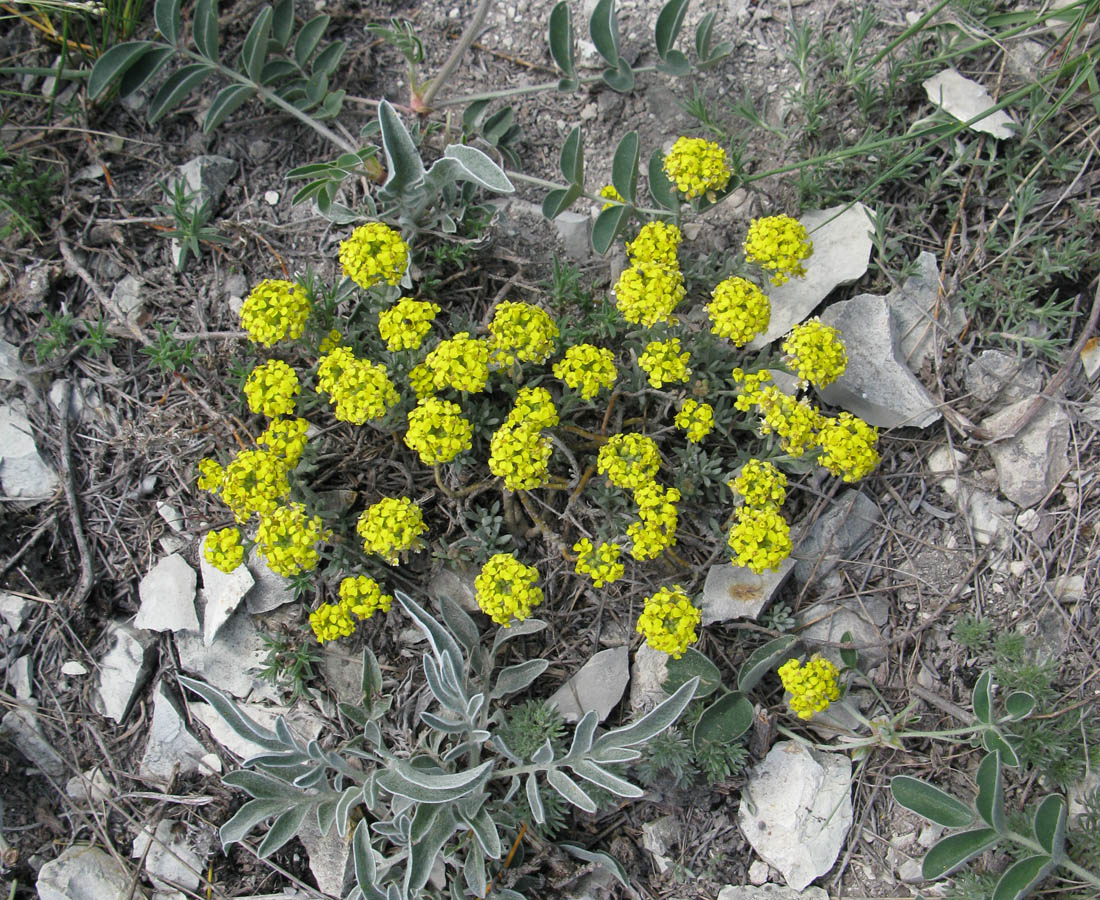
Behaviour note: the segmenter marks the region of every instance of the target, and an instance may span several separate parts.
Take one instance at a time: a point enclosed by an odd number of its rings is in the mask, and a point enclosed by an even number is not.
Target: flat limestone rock
[[[130,706],[136,693],[140,690],[151,671],[156,658],[156,649],[150,636],[124,623],[115,623],[109,627],[113,638],[111,648],[100,661],[97,690],[94,700],[97,711],[116,722],[121,722]]]
[[[1015,437],[990,444],[988,449],[996,467],[1001,494],[1018,506],[1027,507],[1037,504],[1062,481],[1070,467],[1068,453],[1070,430],[1070,418],[1056,401],[1044,401],[1037,414]],[[993,437],[1011,426],[1023,415],[1035,398],[1027,398],[1004,409],[983,421],[982,425]]]
[[[757,886],[725,886],[719,893],[717,900],[828,900],[828,894],[824,889],[814,886],[808,887],[801,891],[785,886],[768,883]]]
[[[62,778],[69,772],[68,766],[46,738],[41,729],[34,701],[15,704],[0,720],[0,731],[8,736],[27,760],[43,772],[56,780]]]
[[[950,67],[924,81],[923,86],[929,99],[961,122],[965,122],[993,108],[996,104],[984,85],[963,76],[955,69]],[[1016,123],[1004,109],[990,113],[969,126],[972,130],[984,132],[998,139],[1007,139],[1015,136]]]
[[[199,630],[199,623],[195,607],[197,576],[194,570],[177,552],[161,559],[139,584],[141,607],[134,621],[135,628],[161,632],[166,631]]]
[[[181,631],[174,634],[182,670],[201,678],[216,687],[240,698],[246,697],[252,690],[256,675],[266,656],[263,640],[251,617],[242,609],[231,616],[212,645],[207,645],[200,634],[194,631]]]
[[[917,271],[907,279],[902,286],[886,294],[884,298],[896,322],[899,339],[900,358],[914,371],[919,371],[923,365],[934,358],[936,344],[943,342],[943,333],[956,338],[966,325],[966,315],[962,309],[951,304],[947,296],[940,296],[939,267],[935,255],[925,250],[917,258]]]
[[[660,703],[667,695],[663,688],[663,683],[668,677],[667,663],[670,658],[668,654],[651,648],[643,642],[635,652],[630,675],[630,703],[632,710],[638,712],[647,711]]]
[[[590,709],[596,710],[600,721],[604,720],[621,699],[629,681],[629,652],[626,646],[610,648],[597,653],[548,700],[551,704],[556,705],[567,722],[576,722]]]
[[[327,835],[321,835],[317,823],[316,816],[307,816],[297,834],[308,854],[310,869],[316,879],[320,892],[337,897],[343,897],[350,873],[349,864],[351,857],[351,842],[341,837],[335,826],[331,827]]]
[[[846,209],[844,205],[805,213],[798,218],[809,231],[815,250],[805,265],[807,274],[804,278],[793,277],[785,284],[777,286],[765,285],[771,303],[771,319],[768,330],[748,344],[750,350],[761,349],[787,333],[795,325],[802,321],[838,286],[853,283],[866,272],[873,246],[870,234],[873,229],[870,210],[858,202]]]
[[[795,562],[789,558],[782,561],[777,571],[768,570],[758,575],[746,567],[725,563],[712,566],[708,572],[704,586],[701,607],[703,625],[740,618],[755,620],[794,569]]]
[[[14,401],[0,407],[0,497],[32,504],[50,499],[58,489],[59,478],[52,468],[39,454],[33,435],[32,427],[25,413],[25,406],[20,402]]]
[[[223,572],[209,563],[204,554],[200,552],[200,573],[202,577],[202,596],[205,600],[203,618],[203,640],[208,647],[212,644],[218,632],[231,616],[256,581],[248,567],[242,564],[230,573]]]
[[[834,568],[840,560],[849,559],[870,539],[872,531],[881,519],[881,512],[876,504],[857,490],[847,489],[837,494],[833,506],[816,519],[808,531],[796,538],[791,556],[795,559],[794,577],[800,584],[804,584],[812,577],[821,578]]]
[[[198,889],[204,859],[189,840],[189,830],[185,823],[175,820],[164,819],[157,823],[154,833],[150,834],[148,827],[143,828],[134,839],[131,854],[134,859],[145,859],[144,868],[155,888],[161,891],[173,891],[175,885],[192,892]],[[201,847],[204,856],[207,848]]]
[[[73,846],[64,851],[55,859],[45,864],[39,872],[36,885],[39,900],[147,900],[147,895],[134,883],[131,873],[110,855],[100,848],[91,846]]]
[[[841,754],[816,751],[794,741],[783,741],[775,744],[762,762],[749,772],[738,813],[738,823],[750,844],[761,858],[782,874],[789,887],[800,891],[833,867],[853,822],[851,795],[851,760]]]
[[[254,546],[246,562],[249,571],[255,582],[245,595],[245,602],[250,613],[259,614],[270,612],[294,600],[294,592],[289,580],[273,572]]]
[[[201,760],[207,751],[187,729],[162,683],[157,689],[154,699],[153,716],[146,748],[140,763],[139,775],[142,779],[166,784],[178,768],[179,775],[201,770]]]

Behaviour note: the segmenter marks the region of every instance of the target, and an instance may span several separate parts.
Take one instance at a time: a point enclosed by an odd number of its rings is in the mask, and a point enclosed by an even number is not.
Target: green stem
[[[538,93],[558,89],[559,82],[554,81],[499,90],[482,92],[443,100],[435,104],[435,108],[442,108],[450,106],[462,105],[482,100],[489,100]],[[602,81],[601,75],[583,77],[577,80],[579,85],[593,84]],[[659,71],[655,66],[642,66],[632,70],[636,74],[645,74]]]
[[[552,190],[565,189],[566,185],[533,176],[526,175],[512,170],[506,170],[506,175],[511,179],[516,180]],[[665,209],[655,209],[636,206],[632,208],[639,213],[657,216],[668,216],[673,212]],[[618,205],[629,205],[585,192],[581,196],[585,198],[602,204],[611,203]]]
[[[1057,864],[1067,869],[1080,879],[1094,885],[1100,886],[1100,875],[1084,868],[1063,856],[1056,860]],[[1012,831],[1007,831],[1003,836],[1039,855],[1048,855],[1046,849],[1028,837]]]

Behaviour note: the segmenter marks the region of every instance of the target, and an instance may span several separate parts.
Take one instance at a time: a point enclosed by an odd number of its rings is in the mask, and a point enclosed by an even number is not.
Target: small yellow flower
[[[350,615],[347,607],[342,604],[323,604],[310,614],[309,619],[311,627],[318,641],[322,643],[351,635],[355,630],[355,624]]]
[[[469,332],[459,332],[452,339],[441,341],[426,357],[424,363],[432,375],[436,389],[450,388],[473,393],[483,392],[489,376],[489,345],[487,341],[470,338]]]
[[[587,575],[592,579],[594,588],[600,588],[621,578],[625,570],[624,565],[620,562],[621,548],[611,543],[600,543],[596,548],[588,538],[584,538],[573,545],[573,550],[579,555],[575,564],[575,572],[579,575]]]
[[[743,498],[745,505],[758,508],[768,507],[777,508],[783,505],[786,498],[787,476],[769,461],[751,459],[744,464],[739,476],[729,484],[732,490]]]
[[[296,399],[300,391],[298,376],[294,369],[284,361],[274,359],[253,368],[246,380],[243,390],[250,410],[254,413],[260,414],[273,418],[277,416],[289,415],[294,412]]]
[[[288,577],[316,568],[318,560],[317,542],[328,539],[330,535],[319,516],[307,516],[302,503],[292,503],[278,506],[268,513],[261,514],[256,540],[260,552],[273,572]]]
[[[692,373],[688,364],[690,353],[686,351],[682,352],[679,338],[672,338],[666,341],[650,341],[638,361],[640,367],[647,373],[648,381],[652,387],[659,389],[667,382],[673,384],[686,382]]]
[[[786,215],[779,215],[752,220],[744,245],[744,249],[747,259],[772,272],[771,281],[774,286],[786,283],[791,275],[805,277],[805,269],[802,264],[813,253],[813,244],[806,229],[798,220]]]
[[[598,452],[597,467],[599,474],[605,475],[613,485],[627,489],[637,489],[652,480],[660,465],[660,457],[656,442],[648,436],[634,433],[612,435]]]
[[[433,302],[402,298],[395,304],[379,314],[379,332],[387,347],[391,351],[418,349],[424,338],[429,332],[435,317],[441,310],[440,306]]]
[[[619,193],[617,189],[611,183],[602,187],[599,192],[599,196],[605,199],[610,200],[618,201],[618,203],[625,203],[624,199]],[[615,203],[606,203],[601,206],[601,211],[616,205]]]
[[[693,605],[679,584],[670,588],[663,588],[645,600],[645,607],[637,622],[636,631],[643,635],[649,647],[679,659],[688,647],[698,639],[696,629],[701,622],[701,611]]]
[[[671,322],[673,310],[685,296],[683,277],[679,269],[649,262],[638,262],[632,267],[623,271],[613,289],[616,305],[625,320],[631,323],[651,327],[658,322]]]
[[[583,399],[592,400],[601,388],[611,389],[617,377],[613,353],[609,349],[596,347],[590,344],[578,344],[567,349],[562,359],[553,365],[553,374],[564,382],[568,387],[578,391]]]
[[[665,549],[675,545],[678,522],[678,510],[675,504],[681,499],[680,492],[673,488],[665,488],[651,481],[634,489],[634,500],[638,507],[639,520],[627,527],[627,536],[632,542],[631,555],[639,561],[657,558]]]
[[[781,345],[788,363],[801,380],[817,387],[824,387],[836,381],[846,370],[848,360],[845,347],[840,338],[840,331],[834,327],[825,325],[816,316],[794,327]]]
[[[712,300],[707,306],[712,325],[711,332],[728,339],[737,347],[742,347],[758,335],[766,331],[770,321],[770,300],[753,282],[739,277],[731,277],[718,284],[712,293]]]
[[[715,143],[699,138],[680,136],[663,162],[664,171],[682,194],[689,200],[724,189],[733,175],[727,163],[725,150]]]
[[[699,402],[688,397],[683,401],[674,421],[675,425],[686,432],[687,438],[690,443],[697,443],[703,440],[715,425],[714,410],[710,404]]]
[[[842,476],[845,482],[855,482],[869,474],[879,462],[877,447],[878,431],[861,419],[847,412],[841,412],[837,418],[824,418],[817,437],[821,450],[819,460],[833,475]]]
[[[243,562],[244,553],[239,529],[232,527],[208,532],[203,543],[203,551],[205,559],[216,568],[224,572],[229,573],[237,569]]]
[[[512,554],[498,553],[491,556],[475,580],[476,598],[480,608],[496,623],[509,628],[513,618],[520,621],[528,617],[533,609],[543,601],[543,591],[537,586],[538,573],[535,567],[522,564]]]
[[[449,462],[472,446],[473,425],[462,417],[461,409],[457,404],[434,397],[428,397],[419,401],[417,405],[408,415],[408,429],[404,440],[407,446],[419,454],[422,463],[429,466]]]
[[[798,400],[770,385],[761,390],[756,402],[756,406],[762,417],[760,429],[763,434],[774,433],[779,436],[781,448],[793,457],[799,457],[817,443],[817,432],[822,422],[822,415],[804,398]]]
[[[367,508],[360,516],[357,525],[357,532],[363,538],[365,552],[378,554],[390,565],[398,565],[400,554],[422,547],[421,535],[427,531],[421,509],[409,498],[391,498],[387,497]]]
[[[381,587],[374,579],[361,575],[342,579],[339,586],[340,605],[348,612],[353,614],[361,621],[371,618],[376,611],[388,612],[393,602],[393,597],[382,593]]]
[[[225,469],[216,460],[205,458],[198,463],[199,475],[197,482],[197,488],[216,494],[220,491],[225,475]]]
[[[245,523],[253,513],[266,514],[274,510],[280,501],[289,496],[288,465],[284,458],[268,450],[241,450],[226,467],[218,491],[220,498],[231,510],[239,523]]]
[[[334,415],[338,420],[360,425],[369,420],[381,419],[400,398],[385,366],[356,357],[349,347],[337,347],[319,360],[317,380],[318,390],[329,395],[334,408]]]
[[[632,264],[643,262],[652,263],[670,268],[678,268],[677,254],[682,238],[681,230],[676,225],[657,220],[643,225],[634,241],[626,243],[626,248]]]
[[[747,412],[751,410],[761,402],[765,386],[771,381],[771,374],[766,370],[761,370],[755,373],[746,373],[738,366],[732,370],[731,379],[740,390],[739,396],[735,402],[735,408],[743,412]]]
[[[545,362],[553,353],[554,343],[559,334],[558,326],[546,311],[527,303],[504,301],[495,308],[493,318],[488,327],[491,336],[489,347],[492,360],[495,365],[505,367],[512,365],[515,361],[539,363]]]
[[[271,421],[255,442],[258,446],[265,449],[284,462],[288,469],[295,468],[307,443],[306,433],[310,424],[304,418],[276,418]]]
[[[332,329],[320,343],[318,347],[318,353],[323,356],[342,344],[342,337],[338,329]]]
[[[745,566],[758,575],[766,570],[778,570],[780,563],[790,555],[791,543],[788,524],[774,507],[755,507],[744,505],[736,510],[734,523],[729,534],[728,543],[734,554],[733,560],[737,565]]]
[[[399,233],[383,223],[375,222],[357,227],[349,238],[341,242],[339,250],[339,259],[344,274],[363,289],[368,289],[377,284],[384,282],[390,285],[398,285],[408,266],[409,249]]]
[[[815,654],[803,667],[798,659],[790,659],[777,670],[785,690],[791,694],[789,704],[792,710],[802,719],[810,719],[814,713],[825,711],[833,701],[838,700],[840,695],[838,682],[839,672],[836,666],[828,660]]]
[[[310,309],[308,297],[300,286],[290,281],[266,279],[256,285],[245,300],[240,311],[240,323],[252,342],[269,347],[282,340],[301,338]]]

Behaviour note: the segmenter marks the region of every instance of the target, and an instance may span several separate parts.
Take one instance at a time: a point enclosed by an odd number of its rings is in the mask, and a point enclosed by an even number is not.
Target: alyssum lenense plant
[[[399,591],[395,598],[425,636],[430,650],[422,658],[424,674],[436,707],[422,711],[410,746],[391,746],[383,729],[392,698],[382,694],[383,682],[377,661],[369,650],[364,652],[362,705],[340,704],[340,713],[362,731],[353,738],[328,747],[298,740],[280,716],[271,731],[251,721],[226,695],[202,682],[180,676],[183,686],[207,701],[238,735],[263,749],[222,780],[252,797],[220,829],[223,848],[241,840],[264,822],[272,820],[256,851],[265,858],[298,834],[309,816],[323,835],[333,831],[351,842],[356,883],[346,900],[415,900],[422,897],[485,897],[491,881],[493,894],[507,900],[522,900],[523,894],[496,884],[509,851],[521,838],[525,825],[515,817],[516,801],[522,796],[536,823],[545,822],[543,797],[550,791],[584,812],[596,811],[591,786],[625,799],[642,797],[643,791],[618,773],[617,768],[639,759],[641,746],[674,724],[693,696],[698,680],[687,682],[646,715],[631,724],[600,732],[595,711],[586,712],[574,729],[568,751],[556,753],[549,739],[528,758],[519,757],[499,735],[507,699],[530,686],[549,664],[542,658],[498,668],[498,658],[508,639],[541,631],[545,624],[535,618],[496,633],[486,648],[473,620],[447,597],[440,601],[440,619]],[[564,850],[606,866],[626,885],[622,869],[608,855],[563,842]],[[427,887],[434,869],[443,873],[443,883]]]

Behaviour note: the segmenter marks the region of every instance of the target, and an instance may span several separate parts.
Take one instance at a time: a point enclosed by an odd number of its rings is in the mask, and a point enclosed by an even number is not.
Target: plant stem
[[[506,174],[509,178],[552,190],[566,188],[566,185],[506,169]],[[637,212],[648,215],[663,216],[671,215],[672,211],[665,209],[655,209],[643,207],[633,207]],[[618,205],[630,205],[620,203],[585,192],[581,196],[592,201],[602,203],[612,203]]]
[[[481,100],[487,100],[524,95],[558,89],[559,82],[544,82],[537,84],[484,92],[445,99],[439,102],[434,106],[438,108],[467,104]],[[602,75],[596,75],[579,78],[577,84],[584,85],[599,83],[602,79]],[[655,66],[643,66],[632,69],[635,74],[640,73],[644,74],[658,71]]]
[[[1056,860],[1057,864],[1065,868],[1082,880],[1100,887],[1100,875],[1082,867],[1062,855]],[[1028,837],[1012,831],[1003,834],[1007,838],[1039,855],[1047,855],[1047,851],[1040,845]]]
[[[430,107],[435,96],[441,87],[449,78],[455,68],[482,28],[492,5],[492,0],[481,0],[470,22],[452,51],[435,77],[431,79],[422,97],[419,98],[424,107]]]

